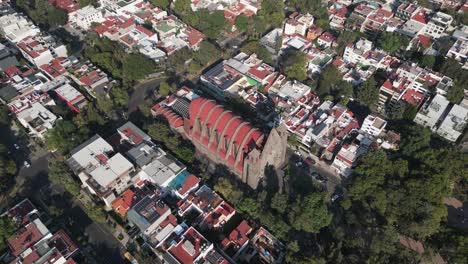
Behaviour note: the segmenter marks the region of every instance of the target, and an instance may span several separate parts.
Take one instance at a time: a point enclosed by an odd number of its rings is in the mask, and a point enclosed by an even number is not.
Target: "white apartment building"
[[[432,17],[426,25],[423,30],[423,34],[427,34],[433,38],[439,38],[446,35],[446,30],[450,28],[452,21],[453,23],[453,19],[450,15],[440,12],[436,12]]]
[[[294,13],[289,17],[291,18],[287,19],[284,25],[283,32],[285,35],[289,35],[298,34],[304,36],[306,35],[307,28],[313,25],[314,19],[313,15],[307,14],[300,14]]]
[[[359,63],[366,64],[367,60],[366,55],[372,50],[373,46],[372,42],[364,38],[362,38],[354,44],[349,44],[345,49],[343,56],[343,60],[348,63],[355,63],[355,64]]]
[[[439,135],[452,142],[454,142],[462,135],[468,121],[468,109],[462,106],[458,105],[454,105],[437,130],[437,132]]]
[[[50,36],[34,35],[36,36],[29,36],[23,39],[17,43],[17,47],[24,57],[33,64],[38,67],[42,65],[50,63],[54,58],[59,57],[68,57],[66,47],[63,45],[58,45],[52,37]]]
[[[438,124],[441,120],[444,113],[446,109],[449,104],[449,102],[446,98],[442,96],[437,94],[434,98],[426,103],[420,110],[414,118],[414,122],[418,124],[423,126],[428,127],[434,132],[437,130]]]
[[[457,39],[457,40],[450,49],[447,53],[446,57],[454,59],[458,61],[462,64],[464,69],[468,69],[468,39],[466,38],[461,37]]]
[[[69,22],[74,23],[81,28],[87,31],[93,22],[98,23],[103,22],[104,18],[101,10],[99,9],[94,8],[91,4],[87,6],[82,8],[71,14],[70,14],[69,18]]]
[[[112,207],[111,203],[121,193],[132,184],[131,175],[135,170],[133,164],[129,161],[120,153],[110,156],[114,151],[111,145],[98,135],[94,136],[76,148],[71,152],[71,156],[67,161],[69,166],[80,179],[83,187],[87,189],[91,194],[95,195],[104,201],[106,205],[110,208]]]
[[[17,118],[20,123],[28,130],[29,135],[35,138],[43,139],[46,132],[50,129],[52,129],[58,117],[44,107],[40,102],[33,103],[29,108],[24,110],[17,114]]]
[[[361,127],[361,131],[371,136],[376,137],[380,135],[384,130],[386,126],[387,122],[387,121],[383,119],[373,115],[368,115],[365,119]]]
[[[36,26],[30,20],[23,16],[17,13],[5,15],[0,16],[0,33],[6,37],[11,43],[16,43],[29,36],[34,36],[40,33],[40,29]]]

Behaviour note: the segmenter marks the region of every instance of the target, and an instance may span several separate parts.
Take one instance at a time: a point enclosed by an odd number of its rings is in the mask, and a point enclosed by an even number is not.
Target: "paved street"
[[[29,168],[21,167],[16,178],[17,186],[23,187],[19,195],[16,195],[15,199],[19,200],[23,197],[29,197],[34,203],[38,205],[42,204],[39,200],[47,199],[45,196],[62,192],[61,188],[55,187],[48,191],[40,191],[47,190],[50,185],[47,175],[48,173],[48,163],[53,155],[43,149],[38,149],[38,151],[30,154],[26,157],[29,152],[26,146],[22,145],[20,150],[13,149],[10,151],[16,151],[14,155],[16,160],[28,159],[31,165]],[[100,254],[108,256],[105,261],[100,260],[98,263],[106,263],[113,264],[128,263],[128,261],[121,256],[123,252],[121,243],[115,239],[113,235],[90,219],[80,205],[75,201],[70,201],[73,203],[67,205],[69,209],[65,211],[66,219],[66,224],[74,223],[74,227],[80,233],[89,237],[89,243],[93,245],[94,250],[97,250]],[[15,140],[14,134],[7,140]],[[8,138],[3,137],[2,141]],[[15,141],[9,141],[10,144]],[[61,202],[67,202],[62,200]]]
[[[127,114],[131,113],[137,110],[139,105],[144,101],[146,97],[150,95],[159,85],[165,78],[163,77],[161,78],[157,78],[137,84],[134,88],[134,92],[132,94],[128,104],[128,109]]]
[[[316,156],[306,152],[301,149],[298,150],[301,154],[303,160],[304,160],[308,157],[312,158],[313,159],[315,163],[312,165],[310,167],[311,172],[315,172],[323,176],[327,179],[327,190],[329,194],[333,193],[337,185],[341,184],[342,179],[341,178],[331,167],[331,166],[324,161],[321,160]],[[291,148],[291,155],[293,151]]]

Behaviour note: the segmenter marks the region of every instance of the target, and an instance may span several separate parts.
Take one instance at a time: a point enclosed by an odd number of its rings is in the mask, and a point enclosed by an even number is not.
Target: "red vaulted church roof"
[[[243,147],[245,151],[249,151],[255,145],[261,146],[263,135],[260,131],[254,128],[249,123],[243,124],[245,121],[241,118],[224,109],[222,106],[216,104],[215,101],[200,97],[191,101],[189,109],[189,117],[191,126],[195,125],[195,120],[198,118],[202,124],[206,125],[212,129],[214,128],[220,136],[223,135],[230,141],[234,136],[234,143],[239,147]]]

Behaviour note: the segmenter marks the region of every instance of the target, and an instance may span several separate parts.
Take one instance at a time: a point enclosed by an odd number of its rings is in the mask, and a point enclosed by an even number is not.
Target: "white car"
[[[15,143],[14,146],[15,149],[18,150],[20,149],[19,145]]]
[[[331,198],[331,202],[333,202],[337,200],[337,199],[341,197],[337,194],[333,195]]]
[[[29,162],[28,161],[24,161],[24,165],[27,169],[28,168],[31,166]]]

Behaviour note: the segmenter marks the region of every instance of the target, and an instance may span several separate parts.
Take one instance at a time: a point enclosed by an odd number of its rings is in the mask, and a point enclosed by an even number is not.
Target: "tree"
[[[180,16],[188,15],[191,11],[191,5],[190,7],[191,1],[189,0],[180,0],[174,2],[174,11]]]
[[[304,199],[297,199],[296,203],[292,206],[291,210],[288,215],[289,221],[295,230],[308,232],[315,233],[319,232],[321,228],[328,226],[331,222],[332,216],[328,211],[326,204],[325,204],[323,195],[319,193],[312,193],[307,195]]]
[[[365,105],[369,107],[373,106],[374,104],[378,102],[379,94],[379,89],[377,88],[375,80],[371,78],[367,80],[359,87],[358,86],[357,95],[357,99],[360,103]]]
[[[79,7],[81,8],[85,7],[89,5],[95,5],[96,3],[96,1],[94,0],[78,0]]]
[[[221,11],[210,12],[206,10],[201,10],[196,12],[196,14],[199,18],[196,27],[205,34],[208,38],[213,39],[217,39],[228,24],[227,20],[226,20],[223,12]]]
[[[150,0],[150,4],[151,3],[155,6],[163,8],[168,8],[170,4],[170,0]]]
[[[13,221],[13,219],[8,216],[4,216],[0,217],[0,251],[3,251],[6,247],[7,244],[5,242],[10,236],[14,234],[17,228],[17,224]]]
[[[237,207],[238,210],[242,213],[246,214],[255,219],[257,219],[260,215],[260,207],[257,201],[251,198],[247,197],[241,199]]]
[[[466,90],[462,87],[456,84],[454,86],[450,87],[446,95],[447,98],[451,103],[456,104],[460,103],[464,96],[464,91]]]
[[[270,206],[277,211],[282,214],[285,213],[286,210],[288,206],[288,196],[284,194],[279,193],[275,193],[271,201],[271,205]]]
[[[148,58],[141,54],[129,53],[125,58],[123,62],[123,73],[125,78],[131,81],[140,80],[147,77],[151,73],[154,71],[155,65],[154,61]]]
[[[63,120],[59,120],[52,129],[48,130],[45,136],[45,140],[46,144],[50,150],[56,150],[61,153],[66,153],[83,141],[87,138],[88,132],[86,128],[79,129],[70,121]]]
[[[166,96],[176,91],[177,89],[178,88],[174,85],[170,85],[166,82],[161,82],[159,86],[158,93],[162,96]]]
[[[127,91],[124,88],[120,87],[113,87],[111,90],[110,94],[114,104],[121,107],[127,106],[130,99],[130,98]]]
[[[289,78],[296,79],[300,81],[304,81],[307,77],[307,59],[305,56],[305,54],[299,51],[295,50],[291,50],[284,55],[282,56],[282,60],[281,64],[284,72]]]
[[[56,160],[52,160],[49,164],[49,170],[48,177],[50,181],[59,186],[63,186],[65,190],[74,196],[78,196],[80,192],[80,186],[73,178],[72,173],[64,162]]]
[[[231,203],[235,205],[239,202],[242,195],[242,192],[238,190],[237,189],[228,179],[224,178],[219,178],[216,183],[214,187],[214,190],[219,193]]]
[[[96,106],[98,110],[104,113],[108,114],[112,112],[113,110],[113,103],[111,99],[106,95],[98,95],[96,99]]]
[[[259,46],[257,52],[258,58],[260,59],[267,64],[273,64],[272,54],[269,52],[267,48],[263,46]]]
[[[434,66],[436,61],[436,57],[435,56],[427,55],[423,55],[419,63],[421,67],[428,68],[432,69]]]
[[[377,42],[378,46],[391,54],[393,54],[397,51],[407,46],[409,42],[408,42],[407,38],[395,32],[383,32],[383,34],[378,38]]]
[[[235,21],[235,25],[237,29],[239,32],[243,32],[247,30],[249,23],[249,19],[245,14],[241,14],[241,15],[237,17]]]
[[[2,104],[1,106],[0,104],[0,125],[9,125],[11,121],[10,115],[9,117],[10,112],[7,106]]]
[[[56,8],[52,6],[50,6],[47,11],[47,23],[51,26],[59,26],[64,25],[67,23],[68,19],[68,15],[66,11],[62,9]]]
[[[207,41],[203,41],[200,46],[199,50],[193,53],[193,60],[197,62],[203,67],[205,67],[211,64],[216,60],[222,56],[221,51],[214,45],[211,42]]]

